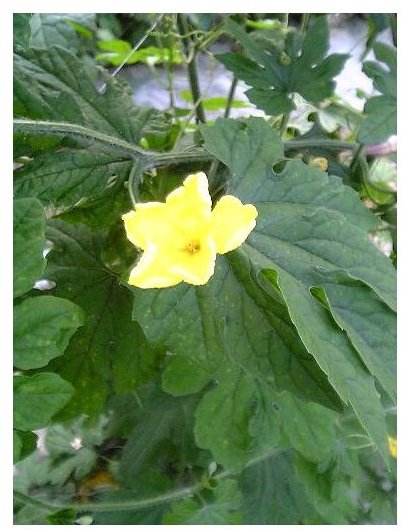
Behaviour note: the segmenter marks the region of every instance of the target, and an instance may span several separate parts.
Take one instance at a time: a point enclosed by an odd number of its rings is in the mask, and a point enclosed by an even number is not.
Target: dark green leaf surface
[[[221,379],[217,388],[209,392],[204,396],[197,409],[195,417],[196,421],[194,433],[197,444],[203,448],[211,450],[217,461],[223,464],[226,468],[237,471],[244,466],[248,458],[248,448],[250,444],[250,436],[248,428],[251,401],[254,391],[253,380],[239,371],[228,369]]]
[[[376,57],[381,63],[385,63],[386,67],[375,62],[371,61],[364,63],[363,70],[373,81],[374,88],[379,91],[383,95],[373,97],[368,100],[365,106],[364,111],[366,116],[362,122],[358,132],[358,139],[361,143],[370,144],[382,142],[388,139],[391,135],[396,134],[397,126],[397,75],[396,68],[397,54],[396,49],[379,42],[373,44],[373,47]]]
[[[30,431],[26,431],[26,432],[14,429],[13,432],[13,463],[15,464],[25,458],[35,450],[37,445],[37,437],[34,433]]]
[[[241,524],[243,519],[241,512],[239,510],[241,502],[241,493],[238,488],[236,480],[228,479],[220,480],[214,491],[214,497],[212,501],[200,505],[196,500],[190,499],[181,501],[173,504],[170,512],[165,515],[163,519],[163,524],[176,525],[180,524],[191,525],[220,525]]]
[[[14,308],[14,333],[13,337],[14,349],[14,366],[24,370],[45,366],[50,360],[62,354],[66,348],[71,337],[79,327],[83,325],[84,316],[80,308],[68,300],[51,296],[42,296],[25,300]]]
[[[352,280],[345,273],[335,272],[324,272],[316,275],[323,287],[321,294],[325,298],[331,312],[339,326],[347,332],[350,340],[360,355],[363,361],[372,374],[376,377],[392,399],[396,400],[396,315],[363,284]]]
[[[47,235],[55,247],[49,255],[46,277],[57,283],[55,294],[67,298],[80,306],[86,314],[86,324],[72,337],[64,356],[51,362],[52,369],[58,372],[64,378],[72,382],[77,390],[65,413],[70,418],[83,412],[93,415],[100,413],[107,397],[116,392],[121,393],[130,391],[148,379],[153,373],[158,355],[148,344],[139,326],[131,321],[130,312],[132,297],[129,291],[120,285],[116,276],[102,263],[101,253],[106,247],[106,232],[92,233],[82,225],[70,225],[59,220],[52,222]],[[116,255],[117,262],[122,257]]]
[[[308,350],[315,358],[341,397],[351,403],[385,457],[385,426],[381,406],[372,380],[359,363],[348,341],[333,325],[317,302],[312,299],[309,288],[315,285],[314,271],[318,269],[331,271],[339,268],[352,277],[362,280],[393,308],[396,308],[395,291],[395,272],[390,261],[369,242],[367,230],[377,225],[374,217],[366,210],[352,190],[342,185],[341,181],[295,161],[288,163],[284,171],[277,176],[270,168],[274,160],[267,169],[250,165],[243,157],[239,162],[232,150],[236,145],[235,140],[239,130],[239,122],[222,120],[210,129],[204,127],[205,146],[229,167],[233,177],[229,190],[242,200],[254,202],[259,212],[256,229],[250,235],[245,245],[245,251],[257,269],[272,269],[278,273],[279,285],[290,311],[291,318]],[[243,129],[252,137],[256,128],[255,119],[244,122]],[[221,139],[217,140],[217,130]],[[329,354],[332,345],[333,353]]]
[[[31,376],[21,375],[14,376],[14,427],[23,431],[39,429],[47,425],[55,414],[69,401],[73,394],[74,390],[73,386],[55,373],[42,372]]]
[[[124,139],[129,142],[138,142],[141,137],[141,131],[154,111],[144,109],[138,109],[132,104],[129,89],[122,81],[115,78],[108,77],[106,91],[103,95],[97,90],[94,78],[97,74],[96,70],[91,70],[89,65],[79,60],[73,52],[55,45],[47,50],[31,49],[23,53],[17,52],[14,58],[14,90],[15,100],[14,113],[19,116],[68,122],[87,126],[101,132]]]
[[[37,197],[46,204],[51,204],[55,206],[70,206],[90,198],[94,200],[103,195],[108,195],[112,192],[112,188],[128,177],[131,163],[117,154],[106,153],[93,148],[87,149],[70,149],[52,153],[46,153],[36,156],[33,161],[16,171],[14,189],[17,197]]]
[[[43,252],[45,245],[45,216],[43,208],[40,202],[33,198],[15,200],[13,206],[13,219],[14,231],[13,254],[13,266],[14,296],[18,296],[23,294],[33,288],[35,281],[39,279],[43,271],[45,263],[43,256]]]
[[[67,16],[63,14],[43,13],[34,13],[30,19],[29,24],[30,22],[31,33],[29,43],[30,47],[47,49],[52,46],[57,45],[61,46],[70,50],[79,50],[79,41],[76,33],[72,27],[67,22]]]
[[[276,115],[290,112],[295,106],[291,98],[293,93],[297,93],[307,100],[316,103],[332,95],[335,85],[333,78],[340,73],[348,56],[341,54],[334,54],[324,58],[328,49],[329,37],[326,16],[317,18],[307,32],[305,38],[299,44],[293,30],[289,31],[285,39],[283,52],[264,49],[260,43],[257,44],[245,30],[231,19],[226,20],[226,29],[244,48],[245,52],[251,59],[244,57],[239,53],[226,53],[217,56],[218,60],[237,76],[253,88],[245,92],[250,100],[269,115]]]
[[[292,454],[288,452],[280,452],[247,468],[242,474],[240,480],[240,486],[243,493],[242,511],[244,515],[244,524],[255,525],[264,525],[287,524],[291,525],[302,524],[308,524],[315,512],[302,484],[295,474]]]

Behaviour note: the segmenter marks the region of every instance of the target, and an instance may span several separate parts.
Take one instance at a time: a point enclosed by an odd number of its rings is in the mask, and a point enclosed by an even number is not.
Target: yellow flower
[[[165,203],[157,202],[137,203],[134,210],[122,215],[128,239],[136,246],[145,251],[131,272],[128,283],[143,288],[160,288],[176,285],[182,281],[195,285],[204,285],[214,273],[216,254],[224,254],[240,246],[255,226],[258,213],[255,207],[250,204],[243,205],[236,197],[228,195],[222,197],[211,212],[212,201],[208,189],[208,180],[203,172],[188,176],[182,185],[167,196]]]
[[[390,436],[388,436],[389,452],[392,457],[396,459],[397,457],[397,439]]]

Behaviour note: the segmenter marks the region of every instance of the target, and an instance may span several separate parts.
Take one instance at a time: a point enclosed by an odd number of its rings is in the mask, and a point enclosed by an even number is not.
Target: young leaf
[[[46,426],[54,415],[70,400],[74,392],[72,385],[54,373],[43,372],[32,375],[14,375],[14,428],[24,430],[22,431],[39,429]]]
[[[42,296],[24,300],[14,308],[14,333],[13,337],[14,347],[14,366],[21,369],[26,370],[45,366],[50,360],[62,354],[67,346],[71,337],[79,327],[83,325],[84,317],[83,313],[79,307],[68,300],[51,296]]]
[[[21,295],[33,288],[35,281],[39,279],[44,269],[45,261],[43,257],[43,253],[45,245],[45,215],[43,207],[39,201],[33,198],[26,198],[14,200],[13,211],[14,239],[13,250],[13,263],[14,297]]]

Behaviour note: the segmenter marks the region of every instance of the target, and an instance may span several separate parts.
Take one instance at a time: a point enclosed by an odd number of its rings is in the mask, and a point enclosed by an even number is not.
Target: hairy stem
[[[132,511],[155,506],[192,496],[202,490],[205,486],[205,482],[201,480],[193,484],[182,488],[176,489],[160,495],[139,499],[131,499],[122,501],[114,502],[84,503],[71,503],[71,504],[41,500],[18,491],[14,491],[14,499],[32,506],[51,510],[72,509],[78,512],[88,512],[123,511]],[[245,468],[268,459],[282,451],[281,449],[276,449],[250,459]],[[213,478],[218,481],[236,474],[228,470],[216,474]]]
[[[187,163],[192,162],[214,160],[214,156],[202,149],[186,152],[178,152],[159,153],[148,151],[113,136],[106,135],[80,125],[61,122],[44,121],[20,119],[14,119],[14,132],[33,134],[43,134],[59,136],[69,135],[88,140],[123,154],[129,158],[133,158],[141,161],[146,168]],[[294,150],[300,150],[316,148],[323,148],[336,151],[349,150],[355,150],[358,144],[350,142],[345,142],[327,139],[310,139],[306,140],[293,140],[284,142],[284,147],[285,151]]]
[[[199,122],[205,123],[206,121],[205,113],[201,97],[201,90],[200,92],[197,64],[197,54],[195,50],[191,50],[191,41],[186,35],[188,32],[187,22],[184,14],[178,14],[177,21],[179,32],[182,36],[184,49],[187,56],[189,56],[192,51],[191,57],[187,65],[188,75],[191,91],[196,113],[196,121]]]
[[[67,135],[77,137],[81,139],[86,139],[127,155],[134,158],[148,158],[150,153],[137,146],[129,143],[122,139],[101,133],[80,125],[70,123],[23,119],[14,119],[14,132],[18,132],[32,134],[44,134],[54,136],[63,136]]]

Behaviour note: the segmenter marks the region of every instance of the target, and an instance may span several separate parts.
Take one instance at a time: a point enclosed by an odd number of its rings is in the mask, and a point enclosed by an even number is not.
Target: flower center
[[[185,249],[186,251],[191,254],[197,253],[200,249],[200,244],[198,240],[191,240],[186,244]]]

